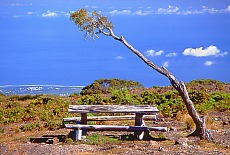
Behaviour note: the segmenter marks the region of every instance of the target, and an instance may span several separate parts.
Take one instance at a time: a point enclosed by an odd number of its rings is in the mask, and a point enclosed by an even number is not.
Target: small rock
[[[163,149],[164,148],[160,147],[159,146],[158,151],[163,151]]]
[[[180,138],[176,140],[175,141],[175,145],[179,144],[180,145],[185,146],[183,147],[188,147],[187,141],[189,140],[186,138]]]
[[[139,147],[135,144],[134,145],[133,147],[135,148],[135,149]]]
[[[155,141],[152,140],[148,143],[152,146],[157,146],[159,144]]]
[[[176,132],[178,130],[174,127],[170,127],[169,130],[169,131],[173,131]]]
[[[229,125],[229,121],[225,121],[224,120],[223,125]]]

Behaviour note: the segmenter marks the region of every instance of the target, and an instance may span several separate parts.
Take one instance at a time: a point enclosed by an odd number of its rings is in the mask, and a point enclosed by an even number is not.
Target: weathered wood
[[[87,113],[81,113],[81,124],[87,124]]]
[[[87,116],[87,121],[111,121],[126,120],[133,120],[135,117],[135,115],[126,115],[122,116]],[[81,121],[81,117],[72,117],[68,118],[63,118],[63,122],[69,122],[73,121],[74,122]],[[156,120],[157,118],[157,116],[155,115],[143,115],[143,120]]]
[[[88,131],[132,131],[130,132],[135,131],[149,131],[147,130],[154,131],[160,131],[165,132],[167,131],[167,127],[154,127],[138,126],[123,126],[107,125],[90,125],[74,124],[65,124],[65,128],[72,129],[86,129]]]
[[[166,127],[146,127],[143,120],[156,120],[156,115],[159,111],[155,106],[137,105],[70,105],[68,111],[68,112],[73,113],[80,113],[82,117],[64,118],[63,117],[63,122],[68,122],[73,121],[77,123],[78,124],[65,124],[65,127],[70,129],[74,129],[75,131],[75,135],[80,135],[76,133],[81,130],[83,135],[87,135],[87,131],[130,131],[135,133],[137,139],[142,140],[145,136],[149,136],[149,132],[152,131],[161,131],[165,132],[168,131]],[[87,121],[97,121],[118,120],[130,120],[132,119],[136,120],[135,121],[135,126],[126,126],[104,125],[87,125]],[[123,114],[131,113],[136,115],[114,116],[95,116],[87,117],[87,113],[125,113]]]
[[[143,118],[143,114],[139,113],[136,113],[135,118],[135,126],[139,126],[144,127],[146,126],[144,122],[142,116]],[[142,140],[145,134],[146,136],[146,134],[149,135],[149,130],[143,130],[145,131],[141,130],[142,131],[139,130],[137,131],[135,131],[134,134],[135,135],[137,139]]]
[[[160,111],[155,106],[137,105],[70,105],[68,111],[68,112],[73,113],[139,113],[152,114],[157,113]]]
[[[142,119],[143,115],[144,114],[136,113],[135,118],[135,126],[142,126],[143,122],[142,120],[144,119]]]
[[[87,113],[81,113],[81,124],[87,124]],[[87,130],[83,129],[82,134],[82,135],[86,136],[84,135],[87,135]],[[77,133],[77,131],[75,132]],[[76,134],[76,135],[77,135],[78,134]]]

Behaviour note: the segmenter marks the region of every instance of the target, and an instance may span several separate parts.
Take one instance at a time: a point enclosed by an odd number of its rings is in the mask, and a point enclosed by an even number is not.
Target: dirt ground
[[[86,155],[107,154],[111,155],[116,154],[126,155],[124,154],[136,154],[140,155],[149,154],[200,154],[216,154],[220,155],[225,154],[230,154],[230,115],[226,113],[213,112],[208,114],[212,120],[212,124],[207,127],[212,129],[212,131],[214,138],[214,142],[209,142],[205,140],[201,140],[196,137],[186,137],[191,132],[189,128],[185,129],[185,122],[169,119],[163,119],[157,122],[146,122],[152,126],[164,126],[168,127],[169,131],[163,134],[159,132],[151,132],[152,139],[139,141],[140,140],[121,140],[122,136],[131,134],[126,132],[88,132],[89,135],[96,133],[101,135],[108,136],[112,135],[120,140],[115,142],[108,141],[102,144],[92,145],[85,142],[86,140],[75,142],[65,142],[66,138],[71,131],[67,129],[61,129],[53,131],[39,131],[15,133],[15,132],[10,130],[12,127],[5,127],[6,131],[4,133],[0,133],[0,155],[41,155],[39,154],[47,155],[59,155],[88,154]],[[47,142],[37,141],[30,142],[32,136],[36,138],[42,137],[44,139],[47,137],[53,137],[53,140]]]

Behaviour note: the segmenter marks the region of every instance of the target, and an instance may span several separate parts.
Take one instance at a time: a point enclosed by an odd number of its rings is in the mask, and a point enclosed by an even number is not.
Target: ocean
[[[7,85],[5,86],[0,86],[0,92],[5,95],[25,95],[30,94],[28,95],[45,94],[51,94],[61,96],[68,96],[71,94],[77,93],[79,94],[84,86],[71,86],[53,85]]]

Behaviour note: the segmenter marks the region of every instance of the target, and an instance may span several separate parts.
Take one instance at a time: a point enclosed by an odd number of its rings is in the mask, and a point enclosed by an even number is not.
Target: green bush
[[[194,104],[201,104],[206,101],[208,100],[209,96],[209,94],[203,91],[190,91],[189,94],[190,99],[191,99]]]
[[[85,105],[101,104],[103,103],[103,101],[102,97],[98,94],[95,94],[91,95],[85,95],[80,98],[80,100],[78,100],[78,104]]]
[[[111,96],[110,98],[112,99],[110,100],[112,104],[139,104],[138,96],[136,95],[134,95],[130,94],[128,89],[127,88],[119,89],[110,88]]]
[[[123,80],[115,78],[111,78],[113,79],[103,79],[95,80],[92,84],[88,85],[82,89],[81,93],[79,94],[84,95],[101,94],[106,94],[110,93],[110,88],[116,89],[120,89],[125,88],[129,89],[129,90],[137,88],[143,88],[143,85],[137,82],[130,80]]]
[[[222,111],[230,111],[230,94],[228,94],[224,92],[215,92],[210,95],[210,100],[212,100],[213,104],[215,110]]]
[[[31,131],[35,129],[39,129],[40,128],[40,124],[30,123],[25,125],[20,126],[18,131],[23,131],[23,132],[27,131]]]

